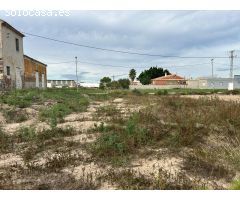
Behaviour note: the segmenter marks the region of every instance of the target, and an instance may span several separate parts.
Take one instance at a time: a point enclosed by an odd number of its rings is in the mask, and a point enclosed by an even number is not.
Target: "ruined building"
[[[28,56],[24,55],[23,48],[23,39],[24,35],[9,24],[1,19],[0,22],[0,90],[14,89],[14,88],[18,89],[27,88],[46,88],[47,84],[47,71],[46,69],[47,65],[39,61]]]
[[[47,84],[47,65],[37,60],[26,55],[24,55],[24,88],[46,88]]]
[[[10,89],[15,88],[19,89],[23,88],[24,70],[23,46],[23,39],[24,35],[6,22],[1,20],[0,21],[0,88],[5,89]]]

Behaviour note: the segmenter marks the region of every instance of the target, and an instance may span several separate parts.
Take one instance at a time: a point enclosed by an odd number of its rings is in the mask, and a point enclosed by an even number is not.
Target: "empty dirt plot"
[[[235,101],[240,102],[240,95],[226,95],[217,94],[213,95],[183,95],[180,97],[186,97],[195,99],[204,98],[211,98],[209,99],[215,98],[219,98],[220,100],[229,101]]]
[[[239,101],[224,101],[233,97],[224,95],[211,98],[201,98],[197,96],[184,95],[184,97],[177,95],[150,95],[134,91],[111,91],[105,92],[96,89],[92,90],[82,89],[78,91],[70,89],[55,89],[40,91],[31,90],[17,91],[17,94],[9,92],[1,96],[0,125],[0,189],[7,189],[239,189],[240,169],[240,129],[239,116],[240,110]]]

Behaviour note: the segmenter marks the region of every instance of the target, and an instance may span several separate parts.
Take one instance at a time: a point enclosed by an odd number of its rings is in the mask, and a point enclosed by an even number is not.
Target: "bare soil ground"
[[[79,112],[73,112],[65,116],[53,127],[51,120],[42,121],[40,117],[41,110],[57,104],[53,101],[47,101],[40,104],[34,104],[26,108],[18,108],[17,112],[24,112],[27,118],[20,122],[7,122],[4,110],[9,109],[9,105],[1,103],[0,120],[2,143],[7,144],[0,152],[0,189],[229,189],[234,179],[239,180],[240,156],[235,153],[239,151],[238,141],[238,125],[232,112],[227,125],[221,124],[222,117],[218,122],[205,123],[204,117],[211,121],[212,115],[198,115],[206,111],[197,104],[204,104],[205,108],[215,109],[213,105],[216,100],[216,95],[206,95],[210,100],[203,102],[196,101],[203,96],[195,95],[183,95],[183,100],[179,101],[179,97],[159,97],[155,95],[140,96],[136,95],[120,95],[106,100],[91,100],[85,111]],[[234,101],[239,107],[240,96],[217,95],[217,101]],[[121,138],[121,134],[129,134],[129,138]],[[184,98],[190,98],[194,100],[183,102]],[[219,156],[219,149],[226,150]],[[229,155],[233,157],[233,161],[225,157]],[[188,110],[186,105],[190,106],[193,110]],[[223,115],[223,113],[216,113],[216,115]],[[229,112],[230,107],[224,111]],[[232,134],[230,138],[228,134]]]
[[[227,95],[217,94],[214,94],[210,95],[183,95],[180,97],[186,97],[195,99],[204,98],[219,98],[220,100],[229,101],[235,101],[240,102],[240,95]]]

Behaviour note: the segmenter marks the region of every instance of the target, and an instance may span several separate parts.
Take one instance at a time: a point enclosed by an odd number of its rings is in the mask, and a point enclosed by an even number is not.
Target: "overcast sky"
[[[137,52],[141,53],[184,56],[229,56],[229,50],[240,50],[240,13],[239,11],[70,11],[70,16],[64,17],[6,17],[4,10],[0,14],[0,18],[6,21],[21,31],[75,43],[117,50]],[[79,63],[79,81],[97,83],[102,76],[123,75],[115,78],[124,78],[131,68],[136,68],[138,75],[142,70],[152,66],[157,66],[167,68],[170,72],[179,74],[187,78],[194,77],[211,76],[211,63],[210,59],[191,59],[169,58],[153,57],[125,54],[96,50],[59,43],[26,35],[24,39],[24,53],[45,63],[48,64],[48,79],[75,79],[75,63],[55,64],[50,64],[68,61],[74,61],[74,57],[78,56],[79,61],[97,63],[105,65],[106,66]],[[222,69],[229,68],[229,59],[214,59],[214,71],[215,75],[225,77],[229,76],[229,71],[219,71]],[[240,73],[240,59],[238,58],[234,60],[235,68],[234,74]],[[125,66],[125,68],[111,67],[107,65]],[[240,51],[235,52],[240,58]]]

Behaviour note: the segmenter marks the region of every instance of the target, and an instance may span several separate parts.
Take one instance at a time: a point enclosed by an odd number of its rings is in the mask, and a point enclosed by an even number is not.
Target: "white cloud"
[[[143,53],[189,56],[228,56],[228,50],[240,48],[240,29],[239,25],[240,11],[72,11],[70,17],[10,17],[0,16],[18,29],[27,32],[76,43],[127,51],[136,51]],[[207,75],[211,73],[210,59],[177,59],[150,57],[107,52],[68,45],[54,42],[33,37],[26,36],[24,48],[25,53],[47,63],[59,62],[73,60],[76,55],[80,61],[85,61],[115,65],[129,66],[129,69],[123,68],[106,67],[79,63],[79,72],[89,72],[81,77],[92,82],[96,82],[103,76],[108,76],[127,73],[131,67],[146,67],[158,65],[165,67],[184,76],[200,76]],[[75,70],[75,63],[65,63],[67,64],[51,65],[48,66],[48,76],[51,78],[61,78],[68,74],[74,74]],[[209,62],[209,65],[196,65],[196,67],[174,67],[172,66],[191,65]],[[227,66],[229,59],[215,60],[216,63],[223,63]],[[218,75],[227,76],[229,72],[216,72]],[[236,64],[240,65],[238,59],[236,59]],[[221,67],[216,64],[216,68]],[[138,68],[138,72],[142,71]]]

